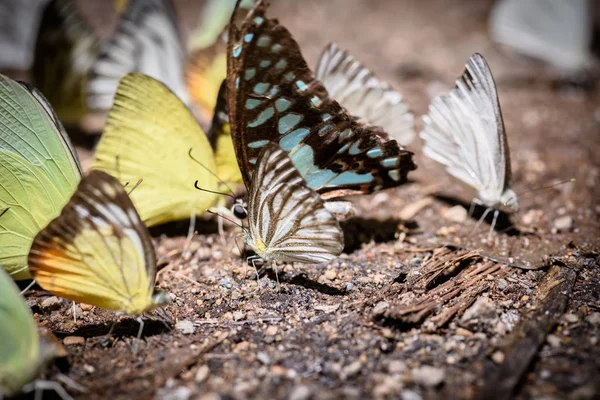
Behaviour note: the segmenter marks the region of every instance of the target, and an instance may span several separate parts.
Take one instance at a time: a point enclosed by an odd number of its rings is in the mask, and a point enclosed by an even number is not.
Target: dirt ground
[[[360,213],[345,223],[346,249],[342,257],[326,266],[283,265],[278,289],[273,270],[263,269],[259,283],[244,265],[232,239],[238,232],[230,227],[226,238],[219,237],[213,220],[199,222],[197,238],[186,244],[186,222],[153,231],[160,265],[158,286],[170,294],[173,304],[146,317],[143,338],[136,339],[137,321],[83,305],[75,307],[76,323],[71,305],[36,289],[26,296],[39,323],[51,329],[64,343],[69,356],[48,368],[45,379],[60,379],[64,375],[86,388],[85,393],[64,385],[76,399],[200,399],[287,398],[297,400],[313,398],[401,398],[407,400],[447,398],[590,399],[600,397],[600,328],[599,215],[600,91],[557,86],[549,70],[501,52],[488,38],[485,24],[492,1],[472,0],[305,0],[273,2],[272,12],[292,31],[312,66],[327,43],[334,40],[399,89],[418,116],[424,114],[432,97],[448,90],[471,54],[478,51],[486,57],[496,78],[511,150],[515,192],[520,193],[521,210],[517,214],[503,217],[488,243],[489,220],[473,232],[480,210],[471,219],[465,214],[473,194],[443,172],[443,168],[422,156],[418,139],[412,146],[419,168],[404,187],[354,199]],[[529,190],[572,178],[577,181],[538,191]],[[116,333],[108,341],[105,336],[114,318],[118,318]]]

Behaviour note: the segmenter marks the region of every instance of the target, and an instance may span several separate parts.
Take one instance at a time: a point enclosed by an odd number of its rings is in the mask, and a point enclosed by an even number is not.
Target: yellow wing
[[[155,255],[149,235],[126,192],[117,180],[102,171],[93,171],[83,179],[61,214],[37,235],[32,245],[28,260],[31,274],[40,286],[57,296],[136,316],[162,303],[162,297],[154,297],[154,287],[156,271]]]
[[[148,226],[189,218],[191,214],[199,215],[217,203],[219,196],[215,194],[199,191],[193,187],[197,179],[201,187],[210,190],[218,190],[215,156],[207,138],[186,106],[163,84],[143,74],[130,73],[120,81],[114,104],[109,113],[106,128],[97,147],[96,157],[92,165],[93,169],[102,170],[116,177],[124,184],[134,184],[142,178],[142,182],[131,194],[131,198],[143,220]],[[201,161],[201,165],[189,156],[190,151],[194,158]]]

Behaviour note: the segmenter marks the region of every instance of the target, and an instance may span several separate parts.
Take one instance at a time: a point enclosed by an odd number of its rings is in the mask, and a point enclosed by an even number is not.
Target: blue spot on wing
[[[258,25],[261,25],[264,20],[262,17],[258,16],[259,17],[254,18],[254,22]]]
[[[268,83],[264,83],[260,82],[262,83],[258,83],[255,85],[253,90],[255,94],[260,95],[264,95],[269,88],[270,88],[270,84]]]
[[[397,157],[390,157],[392,158],[387,158],[382,160],[380,163],[383,167],[387,168],[396,167],[399,165],[399,158]]]
[[[289,113],[279,118],[278,126],[278,131],[281,135],[295,128],[298,123],[302,120],[303,116],[300,114],[293,113]]]
[[[254,68],[248,68],[244,73],[244,78],[245,80],[249,80],[253,78],[256,74],[256,69]]]
[[[257,46],[260,47],[264,47],[268,46],[271,42],[271,38],[268,36],[262,36],[258,39],[257,44]]]
[[[256,119],[248,124],[248,127],[257,127],[261,125],[268,120],[274,115],[274,111],[273,107],[268,107],[260,113]]]
[[[254,34],[253,33],[249,33],[244,36],[244,40],[246,43],[250,43],[251,42],[253,37],[254,37]]]
[[[311,131],[307,128],[298,128],[283,137],[279,142],[280,147],[285,151],[289,152],[297,146]]]
[[[262,101],[257,99],[253,99],[251,98],[246,100],[245,107],[246,109],[251,110],[255,108],[262,103]]]
[[[278,112],[282,112],[288,109],[291,104],[291,101],[284,98],[278,98],[275,102],[275,106]]]
[[[370,158],[376,158],[380,157],[383,153],[382,149],[378,146],[367,151],[366,155]]]
[[[275,66],[275,68],[279,70],[284,69],[287,65],[287,61],[283,59],[280,59]]]
[[[361,151],[359,148],[361,141],[359,140],[357,140],[351,147],[348,152],[351,155],[356,155],[360,153]]]
[[[258,140],[260,141],[256,141],[249,143],[248,142],[248,147],[253,148],[260,148],[264,146],[270,142],[267,140]]]
[[[347,171],[340,174],[329,182],[327,186],[340,186],[349,185],[364,184],[372,182],[374,178],[370,173],[363,174],[359,174],[354,172]]]

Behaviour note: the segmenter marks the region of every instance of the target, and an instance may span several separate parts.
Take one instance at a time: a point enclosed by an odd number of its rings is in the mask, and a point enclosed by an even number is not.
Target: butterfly
[[[0,75],[0,243],[0,265],[15,279],[29,279],[30,275],[27,266],[27,255],[34,236],[53,218],[58,215],[79,182],[82,172],[74,150],[61,124],[47,101],[39,91],[31,86]]]
[[[37,234],[30,249],[28,259],[31,275],[41,287],[57,296],[70,300],[93,305],[109,310],[123,312],[129,315],[136,316],[168,302],[169,298],[165,292],[155,291],[156,262],[154,250],[149,234],[128,195],[119,181],[102,171],[91,171],[79,184],[75,192],[59,215]]]
[[[217,204],[222,198],[214,193],[197,191],[190,182],[198,180],[203,188],[212,191],[224,191],[220,183],[241,183],[241,176],[233,154],[233,148],[227,122],[223,117],[227,113],[216,109],[216,124],[211,131],[210,142],[185,104],[161,82],[140,73],[129,73],[120,82],[113,105],[108,116],[105,130],[98,144],[92,168],[104,171],[116,177],[124,184],[144,179],[142,183],[131,193],[131,197],[143,220],[149,226],[189,218],[194,215],[199,215]]]
[[[258,162],[248,192],[248,215],[249,227],[245,232],[245,241],[264,261],[283,262],[322,263],[335,259],[343,251],[343,234],[336,218],[325,208],[325,204],[318,193],[309,187],[296,168],[287,153],[274,143],[269,143],[263,147],[258,157]]]
[[[378,135],[386,136],[384,132],[364,126],[346,112],[335,100],[331,99],[322,84],[315,80],[290,33],[275,20],[266,18],[267,3],[259,0],[245,18],[239,29],[234,22],[239,8],[239,1],[229,26],[227,60],[227,93],[231,132],[238,162],[246,187],[250,186],[252,172],[255,168],[261,148],[270,142],[275,142],[290,155],[292,161],[309,186],[327,198],[350,194],[367,193],[386,188],[397,186],[406,181],[407,173],[416,168],[412,160],[412,153],[401,148],[395,140],[387,140]]]
[[[477,190],[479,196],[473,201],[488,207],[480,221],[484,219],[488,212],[495,209],[490,235],[495,225],[500,209],[511,213],[518,209],[517,195],[511,188],[511,169],[508,143],[495,84],[491,71],[485,59],[479,54],[475,54],[467,61],[465,73],[456,81],[456,86],[448,95],[435,98],[430,105],[428,114],[423,117],[423,128],[420,135],[424,142],[423,151],[425,155],[444,165],[447,172]]]
[[[78,126],[87,130],[86,121],[90,114],[83,95],[85,84],[86,75],[98,56],[101,40],[93,29],[81,16],[74,0],[53,0],[44,8],[35,46],[34,60],[31,71],[34,84],[46,97],[62,122],[68,126]]]
[[[129,72],[138,72],[143,73],[165,83],[184,103],[191,104],[184,79],[184,68],[187,55],[179,31],[174,7],[170,0],[129,0],[116,31],[111,39],[102,44],[99,56],[89,72],[86,91],[87,105],[93,110],[108,110],[111,106],[120,79]]]
[[[67,354],[61,344],[50,334],[40,335],[30,309],[19,294],[18,288],[7,273],[0,268],[0,330],[0,353],[2,361],[0,365],[0,397],[10,397],[17,394],[30,382],[35,379],[48,362],[57,357],[63,357]],[[52,387],[60,393],[66,393],[57,383]],[[69,398],[68,395],[62,398]]]
[[[336,99],[348,112],[362,119],[365,124],[380,127],[399,143],[405,145],[410,144],[416,136],[414,115],[410,111],[408,106],[399,92],[395,90],[386,82],[380,79],[345,50],[332,43],[322,52],[315,71],[316,79],[322,82],[331,97]]]
[[[592,52],[593,28],[593,7],[591,1],[583,0],[568,1],[560,0],[531,0],[527,1],[513,0],[501,0],[496,3],[490,15],[490,30],[492,38],[497,42],[507,46],[520,53],[543,61],[555,67],[565,73],[578,73],[593,65],[594,59]]]

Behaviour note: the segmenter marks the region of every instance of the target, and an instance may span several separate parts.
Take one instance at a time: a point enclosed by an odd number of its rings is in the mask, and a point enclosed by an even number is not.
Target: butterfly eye
[[[247,211],[242,204],[234,204],[232,208],[232,212],[236,218],[241,219],[245,219],[249,216],[248,215]]]

